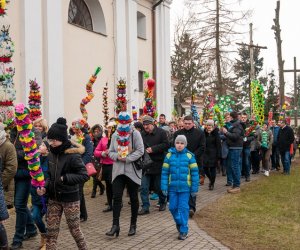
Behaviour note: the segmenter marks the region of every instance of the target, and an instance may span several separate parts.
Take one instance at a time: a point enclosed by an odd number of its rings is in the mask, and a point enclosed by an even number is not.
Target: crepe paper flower
[[[30,111],[23,105],[25,104],[20,103],[15,106],[15,121],[17,129],[19,133],[19,139],[23,148],[25,155],[25,159],[28,163],[28,168],[32,179],[31,183],[33,187],[37,188],[39,187],[43,187],[45,183],[43,173],[40,165],[40,161],[38,149],[35,138],[35,135],[32,129],[33,129],[32,121],[30,119]]]
[[[106,83],[105,87],[103,89],[103,94],[102,92],[103,100],[103,108],[102,112],[104,116],[104,123],[105,127],[107,127],[109,119],[109,115],[108,100],[108,83]]]
[[[87,111],[85,107],[93,98],[94,97],[93,88],[92,90],[93,85],[97,78],[98,73],[101,71],[101,67],[97,67],[97,68],[94,74],[90,77],[89,81],[86,85],[86,89],[87,95],[85,98],[83,98],[80,104],[80,110],[84,119],[87,120],[88,120],[88,115]]]
[[[254,111],[252,111],[256,117],[258,122],[258,124],[262,125],[264,121],[264,103],[265,105],[264,92],[263,87],[258,80],[253,80],[251,83],[250,88],[251,86],[251,91],[252,110]]]
[[[30,119],[33,121],[41,117],[42,116],[41,107],[41,96],[40,87],[36,81],[37,80],[30,80],[29,85],[30,83],[30,91],[28,104],[30,112]]]

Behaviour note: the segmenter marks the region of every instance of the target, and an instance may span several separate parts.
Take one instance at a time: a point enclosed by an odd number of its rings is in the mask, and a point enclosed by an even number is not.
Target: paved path
[[[190,227],[189,236],[184,242],[177,239],[178,234],[173,220],[169,211],[159,212],[155,206],[156,202],[152,201],[152,206],[148,215],[138,217],[138,223],[137,234],[131,238],[127,236],[130,220],[130,205],[128,205],[128,197],[124,197],[124,206],[121,213],[120,227],[121,227],[120,235],[117,239],[105,236],[105,232],[110,229],[112,221],[112,213],[103,213],[102,211],[105,207],[105,203],[106,199],[105,195],[99,196],[91,200],[88,190],[86,193],[86,200],[89,216],[88,221],[81,224],[81,228],[85,235],[88,244],[88,248],[92,250],[101,249],[175,249],[229,249],[220,243],[198,227],[194,220],[190,220],[189,225]],[[197,199],[197,205],[199,210],[209,203],[214,201],[218,198],[226,193],[225,181],[225,177],[218,175],[214,191],[208,191],[208,181],[202,186]],[[76,245],[68,230],[64,218],[61,224],[61,228],[58,241],[58,249],[71,250],[77,249]],[[11,217],[5,224],[8,232],[9,242],[11,242],[14,231],[15,219],[15,215],[14,210],[10,211]],[[39,237],[23,242],[24,249],[29,249],[33,250],[38,249],[39,241]]]

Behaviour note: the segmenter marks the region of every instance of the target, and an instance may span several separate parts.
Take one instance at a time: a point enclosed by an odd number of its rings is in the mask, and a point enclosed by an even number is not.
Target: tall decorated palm
[[[16,98],[16,92],[14,88],[14,84],[13,79],[15,73],[15,69],[12,63],[11,59],[13,55],[14,51],[14,44],[11,38],[9,33],[10,27],[6,14],[6,9],[8,1],[2,0],[0,2],[0,111],[1,119],[4,123],[8,125],[13,122],[14,114],[14,110],[13,103]]]

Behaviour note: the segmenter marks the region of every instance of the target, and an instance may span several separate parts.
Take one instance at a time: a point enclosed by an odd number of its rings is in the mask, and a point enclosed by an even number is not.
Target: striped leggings
[[[57,241],[62,213],[64,212],[66,219],[67,224],[69,228],[71,234],[76,242],[78,249],[82,250],[86,250],[87,246],[85,241],[84,236],[80,229],[80,201],[72,202],[60,202],[49,200],[47,208],[47,235],[46,250],[53,250],[57,249]]]

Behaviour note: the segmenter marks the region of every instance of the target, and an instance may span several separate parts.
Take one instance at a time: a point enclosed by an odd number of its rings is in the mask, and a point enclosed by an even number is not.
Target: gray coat
[[[140,132],[133,130],[129,137],[129,152],[130,152],[126,158],[126,162],[120,161],[118,161],[118,154],[117,147],[118,149],[117,139],[118,135],[116,131],[112,136],[111,142],[109,150],[109,157],[114,161],[113,165],[112,174],[112,183],[116,177],[120,175],[125,175],[131,179],[133,181],[139,185],[141,185],[142,170],[138,170],[134,169],[132,162],[133,162],[140,158],[144,153],[144,146],[142,138]],[[132,132],[133,134],[133,140],[132,137]],[[132,145],[132,141],[133,143],[133,148]]]

